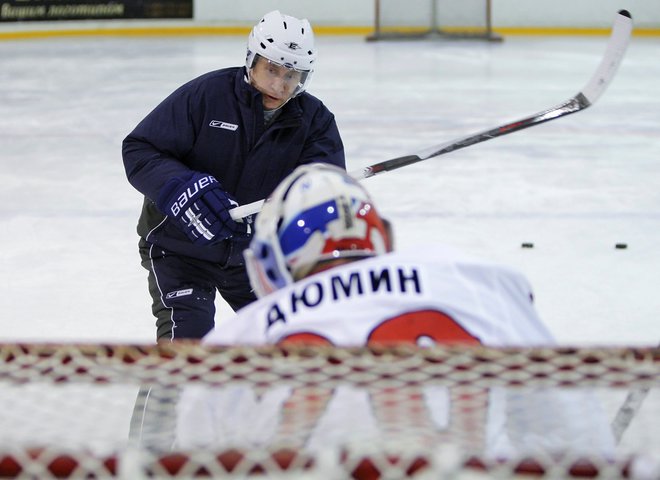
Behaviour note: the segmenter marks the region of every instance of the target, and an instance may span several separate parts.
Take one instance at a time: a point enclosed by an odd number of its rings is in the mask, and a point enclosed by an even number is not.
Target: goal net
[[[497,349],[481,347],[379,347],[357,348],[305,347],[223,348],[187,343],[159,345],[0,344],[0,478],[209,478],[368,479],[509,478],[528,475],[555,478],[660,478],[660,351],[656,348],[559,348]]]
[[[368,36],[366,40],[384,40],[433,38],[456,39],[478,39],[492,41],[501,41],[502,37],[493,31],[492,24],[492,11],[491,0],[408,0],[404,2],[397,0],[374,0],[374,31],[372,35]]]

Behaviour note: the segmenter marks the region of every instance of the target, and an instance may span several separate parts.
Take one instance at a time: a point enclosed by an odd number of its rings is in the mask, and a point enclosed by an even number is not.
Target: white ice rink
[[[532,281],[540,314],[559,341],[572,344],[658,344],[660,334],[660,38],[634,37],[618,74],[599,102],[586,111],[363,181],[396,227],[399,248],[443,241],[473,254],[520,268]],[[142,197],[127,183],[121,157],[121,141],[144,115],[180,84],[210,70],[243,63],[245,44],[244,37],[124,38],[102,37],[0,41],[0,340],[150,342],[156,338],[144,271],[139,264],[135,229]],[[367,43],[360,37],[318,37],[320,58],[310,90],[334,111],[344,139],[349,170],[406,154],[529,115],[561,103],[584,86],[599,62],[607,41],[606,37],[510,37],[500,44],[436,41]],[[221,303],[218,321],[231,313]],[[522,242],[533,242],[533,249],[521,249]],[[616,243],[627,243],[628,249],[615,249]]]

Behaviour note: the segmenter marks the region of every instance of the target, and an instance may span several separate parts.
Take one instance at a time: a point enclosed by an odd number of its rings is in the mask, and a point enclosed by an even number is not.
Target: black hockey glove
[[[162,212],[172,218],[177,219],[176,223],[195,245],[209,245],[225,239],[237,236],[246,236],[248,231],[248,224],[234,221],[231,217],[229,210],[239,205],[232,197],[223,190],[219,182],[211,175],[195,172],[187,179],[175,178],[167,182],[159,194],[157,205]]]

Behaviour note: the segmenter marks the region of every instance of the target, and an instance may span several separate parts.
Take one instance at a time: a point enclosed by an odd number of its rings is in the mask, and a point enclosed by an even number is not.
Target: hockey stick
[[[350,173],[355,179],[365,179],[384,172],[390,171],[467,147],[479,143],[566,116],[586,109],[595,103],[611,82],[622,60],[629,42],[632,30],[632,21],[630,13],[625,10],[620,10],[615,19],[607,48],[601,62],[592,77],[582,90],[560,105],[525,118],[455,140],[427,148],[415,154],[399,157],[381,162]],[[263,204],[262,200],[231,209],[231,217],[236,220],[258,212]]]
[[[644,388],[630,390],[621,406],[619,408],[612,422],[611,426],[613,434],[617,443],[620,442],[623,435],[641,407],[641,406],[650,390],[649,386]]]
[[[650,386],[637,389],[631,389],[628,393],[624,401],[618,410],[612,422],[611,427],[614,436],[617,443],[621,441],[623,435],[640,409],[645,399],[650,391]],[[660,349],[660,343],[655,347]]]

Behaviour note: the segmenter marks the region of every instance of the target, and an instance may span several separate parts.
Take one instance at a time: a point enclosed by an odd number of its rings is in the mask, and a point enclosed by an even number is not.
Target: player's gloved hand
[[[230,215],[229,210],[239,205],[228,193],[223,190],[221,184],[211,175],[195,172],[188,178],[174,178],[167,182],[161,191],[156,204],[162,212],[172,218],[176,219],[176,223],[195,245],[207,245],[236,236],[247,236],[249,229],[248,222],[238,222],[233,220]]]

